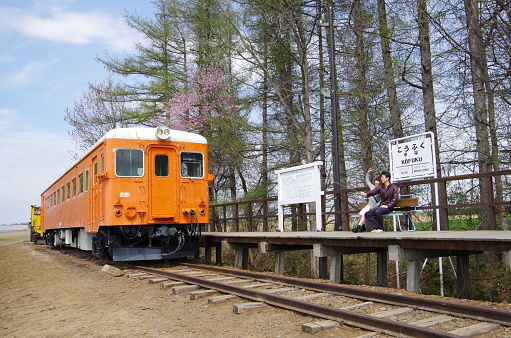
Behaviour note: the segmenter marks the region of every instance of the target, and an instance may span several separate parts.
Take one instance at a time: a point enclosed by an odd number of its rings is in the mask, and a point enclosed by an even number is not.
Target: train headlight
[[[170,128],[166,126],[158,126],[156,129],[156,137],[161,140],[165,140],[169,138],[170,136]]]

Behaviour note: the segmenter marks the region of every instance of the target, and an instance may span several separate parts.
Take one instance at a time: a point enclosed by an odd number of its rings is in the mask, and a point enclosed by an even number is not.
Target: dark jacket
[[[383,184],[376,187],[372,190],[366,193],[367,196],[373,196],[379,194],[381,195],[380,205],[387,205],[388,208],[393,209],[397,202],[399,194],[397,186],[391,183],[387,188]]]

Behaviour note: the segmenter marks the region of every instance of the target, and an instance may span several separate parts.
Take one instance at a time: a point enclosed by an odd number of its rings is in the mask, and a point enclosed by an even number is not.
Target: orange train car
[[[208,182],[213,178],[208,172],[208,151],[206,139],[200,135],[171,129],[161,126],[157,128],[123,128],[110,130],[76,163],[41,195],[41,228],[47,244],[58,246],[65,245],[92,252],[100,257],[121,261],[154,260],[192,256],[197,252],[200,230],[209,220]]]

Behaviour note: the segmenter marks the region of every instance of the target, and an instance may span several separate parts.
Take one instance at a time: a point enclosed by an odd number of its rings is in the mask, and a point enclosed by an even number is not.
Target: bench
[[[395,217],[394,220],[397,219],[397,223],[400,231],[404,232],[411,231],[416,231],[416,227],[413,221],[412,216],[416,211],[418,204],[418,198],[415,197],[415,195],[400,195],[398,200],[394,209],[391,213],[384,215],[384,217],[390,216]],[[360,202],[359,205],[359,210],[363,209],[369,202]],[[356,222],[358,223],[359,213],[351,216],[354,219],[353,224]],[[405,223],[404,227],[403,227],[400,216],[405,216]],[[396,231],[396,225],[394,222],[394,231]]]

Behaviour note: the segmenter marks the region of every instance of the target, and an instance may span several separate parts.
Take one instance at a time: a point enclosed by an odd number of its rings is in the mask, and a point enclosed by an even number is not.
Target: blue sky
[[[126,11],[143,16],[152,15],[154,8],[150,0],[42,0],[38,1],[24,0],[1,0],[0,5],[0,204],[0,225],[29,221],[31,204],[40,204],[40,194],[73,163],[70,153],[75,148],[68,135],[69,125],[64,121],[65,109],[73,107],[74,101],[79,99],[86,90],[89,83],[98,83],[106,78],[107,72],[95,58],[107,54],[114,56],[130,52],[135,42],[140,40],[140,36],[126,25],[124,19]]]

